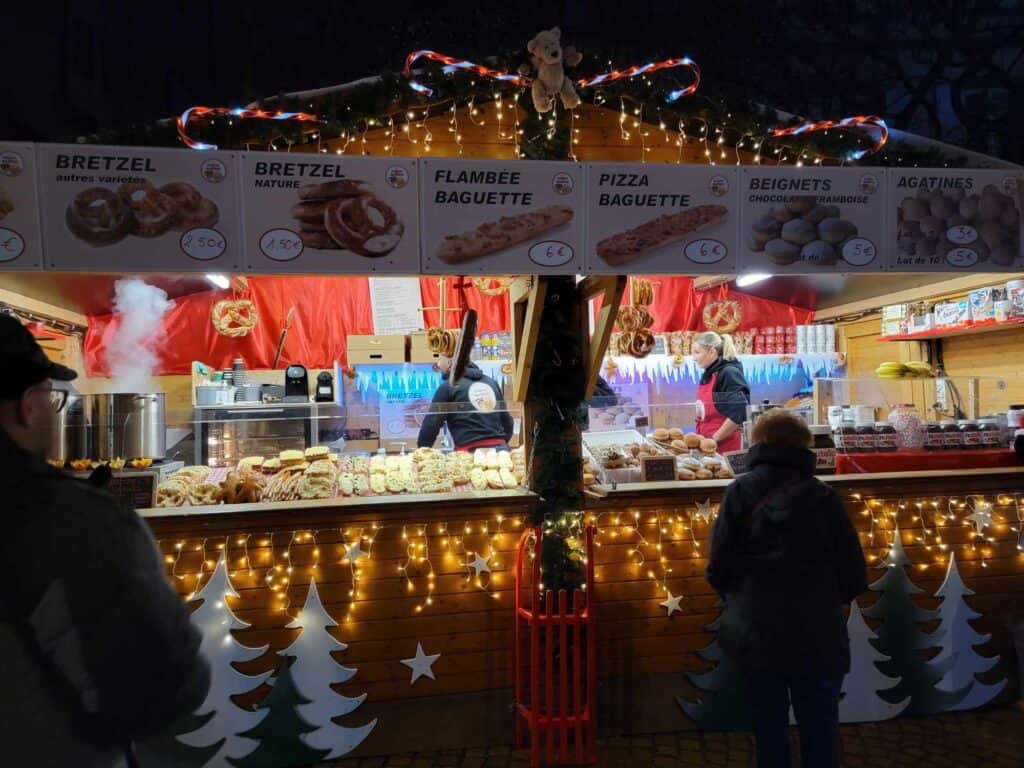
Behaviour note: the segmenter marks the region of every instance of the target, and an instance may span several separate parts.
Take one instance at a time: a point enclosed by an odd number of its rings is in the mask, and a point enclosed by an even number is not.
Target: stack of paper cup
[[[825,337],[825,342],[823,352],[826,354],[831,354],[835,352],[836,348],[836,330],[834,324],[828,324],[824,326],[826,332]]]
[[[796,325],[796,332],[797,354],[806,354],[808,351],[808,326],[804,325]]]

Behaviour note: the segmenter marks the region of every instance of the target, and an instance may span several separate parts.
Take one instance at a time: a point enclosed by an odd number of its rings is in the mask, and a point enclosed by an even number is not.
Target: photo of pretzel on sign
[[[470,231],[459,234],[446,235],[438,248],[437,257],[442,261],[449,264],[464,263],[532,240],[539,235],[570,223],[575,215],[573,209],[563,205],[550,205],[512,216],[503,217],[496,221],[485,222]]]
[[[399,244],[405,231],[405,226],[392,207],[376,196],[368,183],[357,179],[344,179],[326,183],[305,185],[299,189],[299,201],[291,208],[291,215],[298,223],[299,237],[306,248],[325,250],[345,250],[357,255],[369,258],[377,258],[389,255]]]
[[[724,222],[728,216],[728,210],[724,205],[707,204],[656,217],[629,229],[602,239],[596,246],[597,255],[608,265],[616,266],[631,262],[658,249],[684,240],[702,229],[716,226]]]
[[[702,313],[702,317],[705,327],[709,330],[719,333],[729,333],[738,328],[742,320],[742,307],[738,301],[731,300],[713,302],[705,306]]]

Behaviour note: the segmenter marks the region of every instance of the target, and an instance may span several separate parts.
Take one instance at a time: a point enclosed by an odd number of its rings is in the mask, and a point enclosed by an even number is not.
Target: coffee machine
[[[305,366],[298,364],[290,364],[285,371],[285,391],[283,401],[287,403],[309,402],[309,391],[308,372]]]

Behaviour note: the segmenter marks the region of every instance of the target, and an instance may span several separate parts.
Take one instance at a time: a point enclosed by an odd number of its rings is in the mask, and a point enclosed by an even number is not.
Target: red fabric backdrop
[[[289,309],[295,307],[295,313],[279,366],[297,362],[312,368],[331,367],[334,361],[346,362],[346,338],[352,334],[373,334],[373,323],[368,279],[363,277],[251,277],[247,294],[259,311],[258,325],[245,337],[231,338],[220,335],[213,328],[210,318],[211,309],[217,301],[232,296],[230,291],[211,290],[176,298],[174,307],[164,319],[159,349],[161,361],[157,374],[189,374],[192,360],[199,360],[220,368],[229,366],[234,358],[243,357],[248,368],[268,368],[272,365],[280,332]],[[471,307],[478,311],[481,331],[502,331],[510,327],[507,295],[492,297],[480,293],[469,279],[450,278],[445,282],[448,307]],[[90,376],[108,376],[106,350],[113,341],[120,319],[112,315],[90,317],[84,345],[86,369]],[[437,278],[420,278],[423,307],[438,307],[439,287]],[[461,313],[448,313],[448,327],[458,327],[461,322]],[[425,312],[427,327],[438,323],[438,311]]]
[[[311,368],[330,367],[335,360],[346,363],[346,339],[349,334],[373,334],[373,325],[368,280],[362,277],[251,277],[248,294],[259,310],[259,323],[247,337],[229,338],[216,333],[209,319],[214,303],[231,295],[229,291],[207,291],[178,298],[164,321],[159,348],[162,362],[156,374],[189,374],[192,360],[199,360],[220,368],[229,366],[234,358],[243,357],[248,368],[270,368],[282,326],[290,307],[296,310],[279,367],[295,361]],[[814,312],[730,291],[727,286],[704,292],[695,292],[690,277],[651,277],[655,285],[651,312],[655,319],[654,331],[703,329],[701,314],[705,304],[724,298],[738,300],[743,308],[741,330],[768,325],[792,325],[810,322]],[[492,297],[479,292],[468,278],[449,278],[446,282],[447,306],[476,308],[481,331],[506,331],[511,328],[507,294]],[[90,317],[84,345],[87,375],[108,376],[106,350],[112,342],[120,319],[111,315]],[[423,307],[437,307],[439,292],[438,278],[420,278]],[[425,312],[425,328],[438,324],[438,311]],[[459,327],[461,313],[448,313],[448,327]]]

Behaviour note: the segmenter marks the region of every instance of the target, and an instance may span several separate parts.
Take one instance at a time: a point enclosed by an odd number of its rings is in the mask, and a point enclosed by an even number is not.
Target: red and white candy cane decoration
[[[434,90],[412,78],[412,64],[420,58],[424,58],[440,62],[444,65],[441,70],[447,74],[459,70],[471,71],[481,77],[493,79],[523,87],[529,86],[531,79],[501,70],[492,70],[469,61],[455,58],[431,50],[420,50],[411,53],[407,56],[403,73],[412,89],[427,96],[431,96]],[[627,79],[669,68],[682,67],[689,69],[693,76],[693,82],[687,87],[671,91],[666,98],[669,103],[696,92],[700,82],[701,72],[699,67],[690,57],[682,57],[630,67],[623,70],[615,70],[587,78],[582,78],[576,81],[576,87],[597,87],[622,79]]]
[[[312,114],[297,112],[270,111],[255,109],[195,106],[184,111],[177,119],[177,130],[180,140],[190,148],[198,150],[217,150],[217,145],[207,143],[190,138],[187,134],[187,127],[190,120],[216,115],[228,115],[242,119],[256,119],[281,120],[304,122],[321,122],[321,118]]]
[[[500,70],[493,70],[466,60],[457,59],[431,50],[419,50],[411,53],[407,56],[403,74],[409,81],[410,88],[429,97],[433,94],[433,89],[414,80],[411,76],[411,68],[413,63],[421,57],[440,62],[444,65],[442,69],[446,74],[458,70],[466,70],[471,71],[481,77],[489,78],[522,86],[528,85],[529,81],[519,75]]]
[[[867,133],[878,130],[878,136],[872,148],[851,151],[846,159],[855,161],[878,151],[887,143],[889,134],[887,126],[884,120],[877,116],[855,116],[836,121],[831,120],[815,122],[809,122],[788,128],[781,128],[773,130],[772,137],[792,136],[833,129],[860,131]]]
[[[684,67],[690,70],[694,79],[688,87],[671,91],[665,99],[669,102],[673,102],[683,97],[688,96],[697,91],[701,78],[701,71],[698,65],[688,57],[668,59],[660,62],[652,62],[639,66],[633,66],[621,71],[617,70],[600,74],[590,78],[582,78],[576,82],[577,87],[596,87],[622,79],[627,79],[669,68]]]

